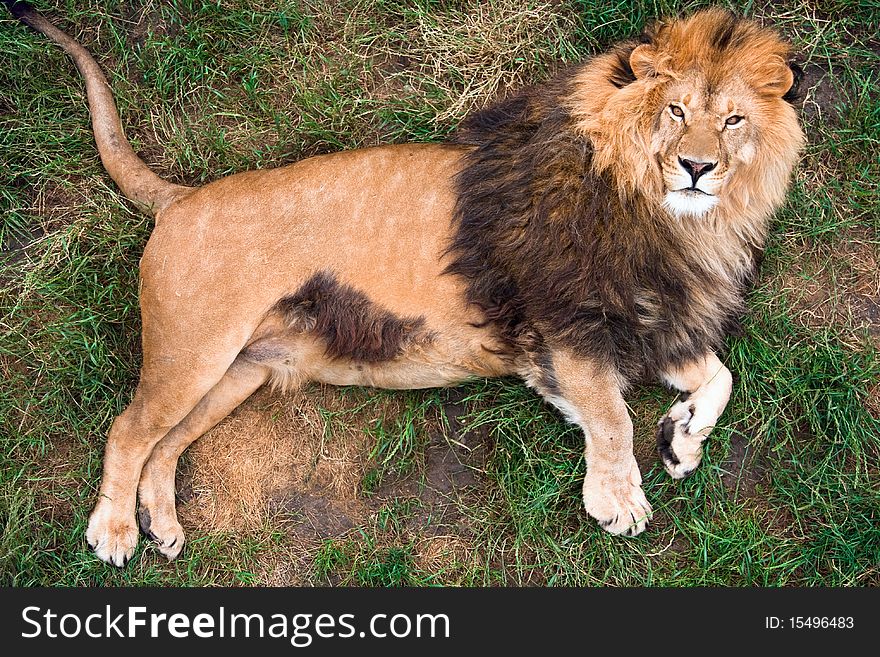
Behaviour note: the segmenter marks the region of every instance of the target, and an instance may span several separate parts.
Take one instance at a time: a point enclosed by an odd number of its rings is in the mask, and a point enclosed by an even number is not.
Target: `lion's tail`
[[[73,59],[85,81],[94,135],[101,160],[106,170],[125,196],[141,209],[157,215],[179,197],[189,192],[191,188],[176,185],[163,180],[149,169],[133,150],[124,134],[116,106],[108,83],[99,66],[86,49],[39,14],[25,2],[13,0],[2,0],[16,18],[55,42]]]

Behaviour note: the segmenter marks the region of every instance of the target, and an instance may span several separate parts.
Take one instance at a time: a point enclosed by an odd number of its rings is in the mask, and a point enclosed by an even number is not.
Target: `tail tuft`
[[[21,0],[2,0],[3,3],[8,9],[14,18],[20,19],[25,16],[25,15],[34,11],[32,6],[28,3]]]

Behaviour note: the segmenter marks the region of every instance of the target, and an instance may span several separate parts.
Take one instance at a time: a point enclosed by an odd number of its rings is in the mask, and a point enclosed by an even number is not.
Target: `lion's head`
[[[580,129],[588,134],[596,149],[595,167],[613,171],[622,189],[645,194],[675,216],[699,219],[712,216],[740,224],[736,228],[747,233],[760,232],[765,219],[781,202],[804,139],[790,100],[795,92],[796,74],[789,63],[789,47],[775,32],[721,10],[707,10],[686,19],[659,24],[648,31],[642,43],[629,42],[596,59],[581,72],[568,106]]]

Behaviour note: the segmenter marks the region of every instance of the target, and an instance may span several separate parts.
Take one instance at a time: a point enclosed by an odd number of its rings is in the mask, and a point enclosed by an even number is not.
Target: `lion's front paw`
[[[587,513],[596,519],[605,530],[615,535],[635,536],[641,533],[647,526],[652,510],[641,488],[641,477],[637,465],[633,464],[628,477],[616,477],[586,474],[583,489],[584,504]]]
[[[113,565],[120,567],[124,566],[133,555],[138,541],[138,533],[134,518],[116,518],[111,507],[108,502],[103,504],[99,502],[90,517],[86,534],[86,539],[89,546],[101,560]]]
[[[142,532],[153,541],[160,553],[170,560],[174,560],[182,551],[185,541],[185,536],[183,528],[175,518],[162,514],[151,514],[150,509],[142,505],[138,512],[138,519]]]
[[[682,479],[691,474],[700,464],[702,456],[702,444],[706,436],[700,433],[691,433],[691,424],[695,411],[694,405],[683,402],[677,402],[659,422],[656,438],[658,451],[668,473],[675,479]]]

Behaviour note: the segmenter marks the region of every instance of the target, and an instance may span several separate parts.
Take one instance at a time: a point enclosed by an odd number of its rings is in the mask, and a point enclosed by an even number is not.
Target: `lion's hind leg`
[[[680,399],[659,422],[657,437],[658,450],[666,469],[673,478],[678,479],[686,477],[696,469],[702,458],[702,445],[725,408],[732,391],[732,375],[714,353],[709,353],[704,358],[664,373],[663,378],[668,384],[683,393]]]
[[[167,358],[158,360],[144,369],[132,402],[115,420],[110,430],[104,454],[103,476],[97,502],[90,516],[86,534],[88,544],[102,560],[117,566],[123,566],[134,553],[138,537],[135,515],[137,485],[144,465],[156,444],[184,418],[222,375],[222,363],[188,362],[184,364],[176,363],[174,359]],[[180,375],[185,368],[188,376]]]
[[[175,473],[179,458],[189,445],[217,424],[271,378],[273,371],[271,366],[249,358],[246,352],[237,357],[221,380],[207,393],[191,412],[156,445],[142,472],[138,488],[139,507],[138,520],[142,531],[155,542],[159,551],[169,559],[175,559],[180,553],[184,544],[184,532],[178,521],[175,504]]]

